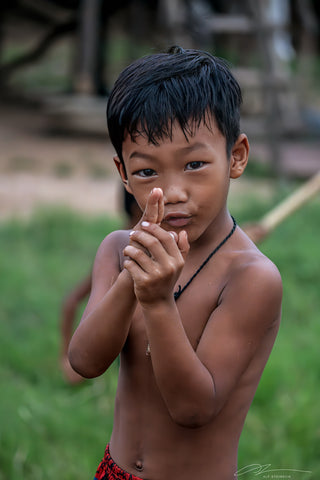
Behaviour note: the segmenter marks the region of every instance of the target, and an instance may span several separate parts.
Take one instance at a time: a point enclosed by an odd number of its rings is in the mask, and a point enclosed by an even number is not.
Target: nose
[[[169,181],[163,183],[166,183],[162,186],[164,197],[164,203],[167,204],[185,203],[187,201],[188,197],[187,191],[186,187],[183,182],[179,180],[177,176],[173,176]]]

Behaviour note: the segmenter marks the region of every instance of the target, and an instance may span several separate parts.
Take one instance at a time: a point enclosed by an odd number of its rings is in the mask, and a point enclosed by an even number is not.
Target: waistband
[[[105,450],[104,457],[100,463],[94,478],[94,480],[143,480],[141,478],[129,473],[124,470],[114,462],[110,454],[109,445],[108,443]]]

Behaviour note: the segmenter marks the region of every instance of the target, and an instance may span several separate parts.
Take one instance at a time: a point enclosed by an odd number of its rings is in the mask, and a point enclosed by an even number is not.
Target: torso
[[[115,462],[128,472],[147,480],[231,480],[236,478],[238,444],[244,421],[274,341],[278,327],[277,321],[264,338],[263,344],[256,352],[225,405],[211,422],[201,428],[185,428],[175,424],[169,415],[153,376],[152,363],[152,351],[150,356],[146,355],[148,341],[141,312],[137,306],[127,341],[121,354],[119,378],[115,407],[114,425],[110,445],[110,453]],[[184,328],[192,346],[195,351],[209,317],[219,303],[221,293],[231,278],[230,273],[249,258],[262,255],[240,230],[235,235],[242,246],[234,253],[231,241],[223,256],[218,255],[209,262],[200,274],[202,287],[200,292],[197,287],[197,277],[188,288],[188,295],[182,294],[177,302]],[[186,265],[179,282],[183,285],[193,272]]]

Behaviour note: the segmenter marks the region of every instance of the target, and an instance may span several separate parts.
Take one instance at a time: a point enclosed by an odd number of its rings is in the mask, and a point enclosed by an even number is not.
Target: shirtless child
[[[230,179],[240,177],[247,164],[249,147],[247,137],[239,131],[240,88],[224,63],[207,53],[173,47],[168,53],[151,55],[133,63],[121,73],[109,98],[107,111],[109,134],[117,153],[114,160],[126,189],[133,194],[143,213],[141,220],[132,231],[116,231],[105,238],[98,251],[93,270],[92,292],[82,319],[71,341],[69,355],[73,368],[84,377],[95,377],[104,373],[120,352],[121,358],[112,437],[96,474],[96,479],[201,480],[232,480],[236,478],[238,442],[249,407],[276,337],[280,320],[282,288],[279,272],[235,223],[226,206]]]

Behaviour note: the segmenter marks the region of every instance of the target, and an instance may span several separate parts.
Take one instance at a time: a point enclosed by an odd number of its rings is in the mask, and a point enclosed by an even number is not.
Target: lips
[[[182,228],[190,224],[191,220],[191,216],[179,212],[175,212],[173,213],[167,214],[164,219],[164,222],[170,226],[171,227],[178,228]]]

